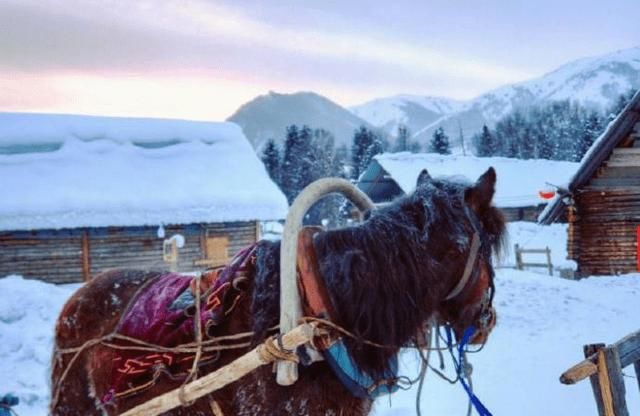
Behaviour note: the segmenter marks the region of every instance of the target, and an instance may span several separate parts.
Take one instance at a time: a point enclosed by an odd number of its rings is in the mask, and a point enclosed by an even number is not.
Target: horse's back
[[[97,275],[74,293],[65,304],[60,314],[56,327],[56,347],[61,348],[77,347],[79,343],[105,335],[113,330],[130,301],[141,287],[162,273],[134,270],[111,270]]]
[[[75,352],[62,350],[89,346],[93,341],[112,333],[116,328],[122,316],[139,290],[162,273],[136,270],[112,270],[97,275],[74,293],[65,304],[58,318],[55,331],[55,346],[52,367],[52,392],[51,415],[102,414],[98,408],[93,385],[87,376],[86,365],[90,357],[85,350],[75,358]]]

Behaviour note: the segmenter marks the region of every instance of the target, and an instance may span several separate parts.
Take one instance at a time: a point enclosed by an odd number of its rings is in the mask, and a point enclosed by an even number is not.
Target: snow
[[[499,207],[519,207],[536,205],[547,202],[539,198],[538,192],[548,186],[547,183],[560,186],[566,186],[567,178],[571,177],[579,165],[573,162],[554,161],[535,159],[524,160],[499,157],[480,158],[472,156],[444,155],[427,153],[413,154],[407,152],[389,153],[373,156],[405,193],[409,193],[414,189],[419,172],[426,168],[432,177],[460,175],[465,176],[469,181],[474,181],[491,166],[495,168],[497,176],[496,194],[494,198],[495,205]]]
[[[483,351],[469,356],[474,368],[473,381],[476,393],[494,415],[585,415],[597,413],[589,382],[585,380],[572,387],[559,384],[558,377],[563,371],[582,360],[582,344],[602,342],[610,344],[639,329],[637,318],[640,314],[640,275],[635,274],[611,277],[593,277],[576,281],[547,276],[545,270],[519,271],[499,267],[497,271],[495,305],[498,312],[498,323]],[[49,397],[48,378],[54,323],[63,303],[80,285],[54,285],[15,276],[0,278],[0,291],[3,295],[0,304],[0,374],[4,375],[1,393],[15,392],[22,401],[15,409],[21,416],[33,416],[46,414]],[[449,385],[429,371],[420,404],[424,415],[461,415],[466,413],[467,399],[460,385]],[[511,243],[532,247],[550,245],[555,261],[566,254],[560,247],[566,246],[566,227],[558,224],[550,227],[527,223],[510,223]],[[414,415],[416,387],[378,399],[373,414],[377,416]],[[626,378],[628,408],[632,411],[640,407],[635,378]],[[412,351],[402,354],[402,370],[409,375],[416,375],[419,362]],[[278,223],[270,223],[265,226],[277,233]],[[506,257],[503,266],[512,261],[512,254]],[[629,366],[624,372],[630,376],[634,372]],[[451,375],[451,364],[447,361],[447,372]],[[432,354],[432,363],[437,363],[436,355]]]
[[[15,409],[20,416],[46,415],[49,402],[49,375],[53,342],[53,332],[56,319],[64,303],[80,285],[76,284],[58,286],[35,280],[27,280],[15,275],[0,279],[0,291],[2,298],[0,305],[0,373],[3,377],[0,387],[0,395],[13,391],[20,399],[20,403]]]
[[[394,133],[399,124],[405,124],[408,122],[404,107],[409,103],[417,104],[425,109],[437,114],[445,115],[460,111],[464,108],[463,102],[454,99],[405,94],[402,94],[394,96],[375,99],[365,103],[348,108],[352,113],[373,125],[379,127],[387,125],[393,126],[393,129],[388,130]]]
[[[639,329],[637,317],[640,313],[640,274],[612,277],[596,277],[575,281],[533,273],[502,269],[497,272],[494,304],[498,312],[498,323],[484,349],[479,354],[471,354],[469,359],[473,366],[473,381],[475,393],[494,415],[547,415],[597,415],[597,410],[588,379],[570,387],[559,383],[559,374],[583,359],[582,345],[600,342],[610,344]],[[460,385],[451,385],[429,372],[423,390],[421,406],[424,415],[465,415],[468,400]],[[374,415],[385,416],[414,414],[416,387],[377,402]],[[635,378],[625,377],[627,405],[633,415],[640,405]],[[413,352],[405,352],[402,363],[416,374],[418,362]],[[628,375],[633,375],[632,366],[623,371]],[[448,374],[452,375],[450,360],[447,364]],[[437,360],[432,353],[432,358],[437,364]]]
[[[532,222],[510,222],[506,225],[509,237],[507,245],[508,252],[500,260],[497,267],[515,267],[516,263],[515,258],[515,253],[513,247],[516,242],[522,249],[539,249],[550,248],[551,260],[554,270],[554,275],[559,275],[559,270],[564,269],[568,269],[575,270],[577,265],[574,261],[567,259],[567,225],[558,223],[553,224],[546,226],[541,226]],[[547,261],[545,254],[525,253],[524,262],[546,263]],[[536,269],[540,273],[546,273],[546,269]]]
[[[206,142],[227,141],[242,141],[243,136],[239,127],[232,123],[191,121],[172,119],[134,118],[54,114],[26,113],[0,113],[0,146],[14,145],[62,143],[66,141],[75,139],[85,141],[104,139],[120,143],[153,143],[177,140],[183,142],[202,141]]]
[[[0,230],[26,230],[30,229],[175,224],[280,219],[285,217],[288,208],[285,196],[270,179],[263,165],[238,126],[232,123],[218,123],[147,119],[8,113],[0,113],[0,194],[11,195],[0,204]]]

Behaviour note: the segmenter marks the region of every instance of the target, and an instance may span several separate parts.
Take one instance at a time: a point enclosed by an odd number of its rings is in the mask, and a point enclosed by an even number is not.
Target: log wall
[[[27,278],[36,278],[55,283],[80,282],[106,269],[117,268],[168,269],[168,265],[162,261],[162,239],[157,236],[157,227],[112,227],[73,229],[0,232],[0,277],[10,274],[20,274]],[[178,271],[191,271],[201,269],[194,263],[204,257],[204,239],[208,229],[210,235],[229,236],[229,254],[232,255],[244,246],[257,240],[257,223],[252,221],[209,224],[196,224],[173,226],[165,226],[165,237],[169,238],[174,234],[182,234],[185,238],[185,246],[179,250]]]
[[[541,213],[545,206],[545,204],[541,204],[537,206],[531,206],[508,208],[500,208],[507,222],[521,221],[537,222],[539,214]]]
[[[632,147],[620,147],[613,150],[607,161],[599,168],[595,176],[582,188],[574,192],[574,206],[569,208],[568,255],[578,263],[578,274],[584,276],[596,274],[610,275],[637,271],[637,252],[636,229],[640,222],[640,148]],[[635,146],[634,140],[627,140],[622,142],[622,146]]]

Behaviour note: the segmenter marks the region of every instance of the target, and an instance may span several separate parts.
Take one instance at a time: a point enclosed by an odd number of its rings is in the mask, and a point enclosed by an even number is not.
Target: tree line
[[[281,189],[291,204],[300,191],[315,180],[325,177],[341,177],[356,181],[366,169],[375,155],[388,151],[393,152],[407,151],[415,153],[425,150],[432,153],[451,154],[450,139],[441,127],[435,130],[429,142],[422,146],[413,139],[407,127],[399,125],[393,146],[382,132],[362,126],[354,131],[350,149],[345,145],[337,146],[333,135],[325,129],[294,125],[286,127],[284,144],[280,146],[274,138],[268,140],[261,154],[261,158],[271,178]],[[603,113],[566,100],[514,111],[498,121],[492,129],[486,126],[471,138],[476,155],[481,157],[500,156],[525,159],[536,158],[559,160],[579,161],[607,125],[626,105],[634,94],[629,93],[620,97],[611,108]],[[323,219],[339,223],[341,219],[338,207],[344,204],[341,197],[328,197],[316,204],[304,221],[309,224],[320,224]]]
[[[594,142],[603,132],[609,122],[619,114],[632,98],[633,90],[626,94],[620,96],[613,106],[604,112],[589,108],[568,100],[552,102],[544,105],[533,106],[526,109],[517,109],[498,121],[492,130],[485,125],[480,132],[471,137],[478,157],[499,156],[524,159],[534,158],[573,161],[579,161]]]

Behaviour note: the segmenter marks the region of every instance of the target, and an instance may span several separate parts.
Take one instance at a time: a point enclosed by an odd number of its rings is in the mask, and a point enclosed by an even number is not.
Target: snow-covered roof
[[[497,175],[496,193],[494,199],[495,205],[499,207],[520,207],[537,205],[546,202],[539,197],[539,191],[549,187],[548,183],[560,186],[566,185],[567,179],[572,176],[578,167],[578,163],[535,159],[524,160],[499,157],[489,157],[483,158],[471,156],[443,155],[430,153],[416,154],[403,152],[378,155],[373,157],[406,194],[410,192],[415,188],[417,178],[422,169],[427,169],[430,175],[434,177],[443,176],[464,176],[470,181],[474,181],[491,166],[495,168]]]
[[[232,123],[200,122],[177,120],[13,113],[0,113],[0,224],[0,230],[26,230],[30,229],[149,225],[277,219],[285,218],[288,207],[285,196],[270,179],[263,165],[238,126]]]

